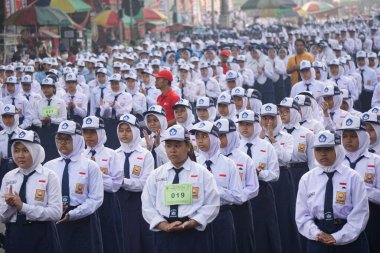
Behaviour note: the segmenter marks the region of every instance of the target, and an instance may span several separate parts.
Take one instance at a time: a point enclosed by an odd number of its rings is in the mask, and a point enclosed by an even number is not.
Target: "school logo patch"
[[[221,122],[217,122],[216,126],[219,130],[220,129],[222,125]]]
[[[194,199],[198,199],[199,197],[199,187],[192,187],[192,198]]]
[[[371,112],[376,113],[378,113],[378,108],[373,108]]]
[[[61,128],[63,129],[67,129],[68,128],[68,124],[66,123],[64,123]]]
[[[104,167],[100,167],[101,172],[106,175],[108,175],[108,168]]]
[[[84,184],[78,183],[76,184],[75,193],[78,194],[83,194],[84,190]]]
[[[352,119],[347,119],[346,122],[346,126],[351,126],[353,122]]]
[[[265,111],[269,111],[268,112],[272,110],[272,107],[269,105],[268,105],[265,107]]]
[[[326,94],[329,90],[329,88],[327,87],[326,88],[325,86],[324,91]]]
[[[365,179],[364,177],[365,183],[372,184],[374,183],[374,179],[375,175],[374,173],[365,173]]]
[[[300,99],[297,95],[294,99],[294,101],[299,102]]]
[[[124,121],[128,121],[129,120],[129,116],[127,115],[126,114],[123,118]]]
[[[43,202],[45,197],[45,190],[37,189],[36,188],[35,197],[35,201]]]
[[[198,102],[199,105],[203,105],[204,104],[204,100],[202,99],[201,98]]]
[[[242,118],[248,118],[248,114],[249,113],[245,112],[242,114]]]
[[[239,88],[238,90],[237,88],[235,91],[236,94],[239,94],[240,92]]]
[[[132,172],[132,174],[136,176],[140,176],[141,170],[141,166],[135,165],[134,166]]]
[[[226,99],[225,95],[223,95],[220,97],[220,101],[221,99],[222,101]]]
[[[285,97],[281,102],[281,104],[286,104],[287,103],[287,99]]]
[[[89,118],[86,120],[86,124],[90,125],[92,123],[92,119],[90,118]]]
[[[6,106],[4,109],[5,112],[8,112],[10,109],[10,107]]]
[[[202,122],[201,124],[200,122],[199,128],[203,128],[205,125],[206,124]]]
[[[302,143],[299,143],[298,146],[298,152],[301,153],[305,153],[306,149],[306,144]]]
[[[341,204],[344,205],[346,200],[346,192],[339,192],[339,190],[336,194],[336,202],[337,204]]]
[[[169,131],[170,136],[175,136],[177,134],[177,130],[173,128]]]
[[[21,131],[19,134],[19,138],[24,138],[26,134],[24,131]]]
[[[362,117],[363,120],[368,120],[369,118],[369,114],[364,114]]]
[[[155,106],[151,106],[150,109],[150,111],[156,111],[156,107]]]
[[[320,134],[319,141],[319,142],[323,143],[326,142],[327,138],[326,136],[322,134],[321,136]]]

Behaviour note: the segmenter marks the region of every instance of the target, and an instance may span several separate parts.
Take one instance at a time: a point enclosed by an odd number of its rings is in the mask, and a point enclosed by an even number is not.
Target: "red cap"
[[[220,54],[222,57],[222,55],[228,57],[230,56],[230,52],[227,50],[222,50]]]
[[[159,72],[158,73],[153,75],[154,77],[159,78],[163,78],[171,82],[173,81],[173,76],[171,71],[167,70],[163,70]]]

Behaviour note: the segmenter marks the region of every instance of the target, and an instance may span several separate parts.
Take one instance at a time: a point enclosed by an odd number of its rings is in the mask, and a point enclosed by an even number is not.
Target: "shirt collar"
[[[191,162],[192,162],[190,158],[188,156],[188,158],[185,162],[181,167],[183,167],[185,170],[190,171],[190,170],[192,166]],[[169,160],[168,166],[166,168],[167,171],[171,170],[172,168],[176,168],[175,167]]]

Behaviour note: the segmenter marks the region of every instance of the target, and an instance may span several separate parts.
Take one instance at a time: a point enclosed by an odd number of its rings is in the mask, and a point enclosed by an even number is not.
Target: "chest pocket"
[[[226,172],[222,171],[224,172],[218,172],[214,174],[214,175],[216,179],[217,185],[223,188],[228,189],[228,187],[229,183],[228,185],[230,174],[229,176]]]
[[[109,160],[107,159],[101,159],[98,164],[99,164],[100,169],[103,174],[108,175],[109,173]]]
[[[375,165],[368,164],[367,168],[364,174],[364,180],[366,184],[368,184],[373,185],[375,182],[376,175],[375,172]]]
[[[85,190],[88,183],[88,171],[86,170],[80,169],[76,177],[75,184],[74,183],[75,191],[73,191],[77,194],[82,195],[85,193]]]
[[[143,163],[145,158],[143,155],[139,154],[138,155],[133,157],[135,159],[130,159],[130,176],[136,178],[142,177],[141,176],[143,172]]]
[[[43,177],[39,177],[41,178],[36,179],[36,181],[34,189],[32,189],[31,193],[35,195],[31,196],[33,197],[33,204],[40,205],[45,205],[43,204],[47,203],[47,189],[46,191],[48,180],[47,182],[47,178]]]

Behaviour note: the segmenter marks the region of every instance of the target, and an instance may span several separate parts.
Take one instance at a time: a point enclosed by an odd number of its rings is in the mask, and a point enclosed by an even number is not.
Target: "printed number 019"
[[[179,198],[182,197],[180,198],[184,198],[185,197],[185,193],[181,192],[183,193],[172,193],[171,196],[173,198],[177,198],[175,197]]]

